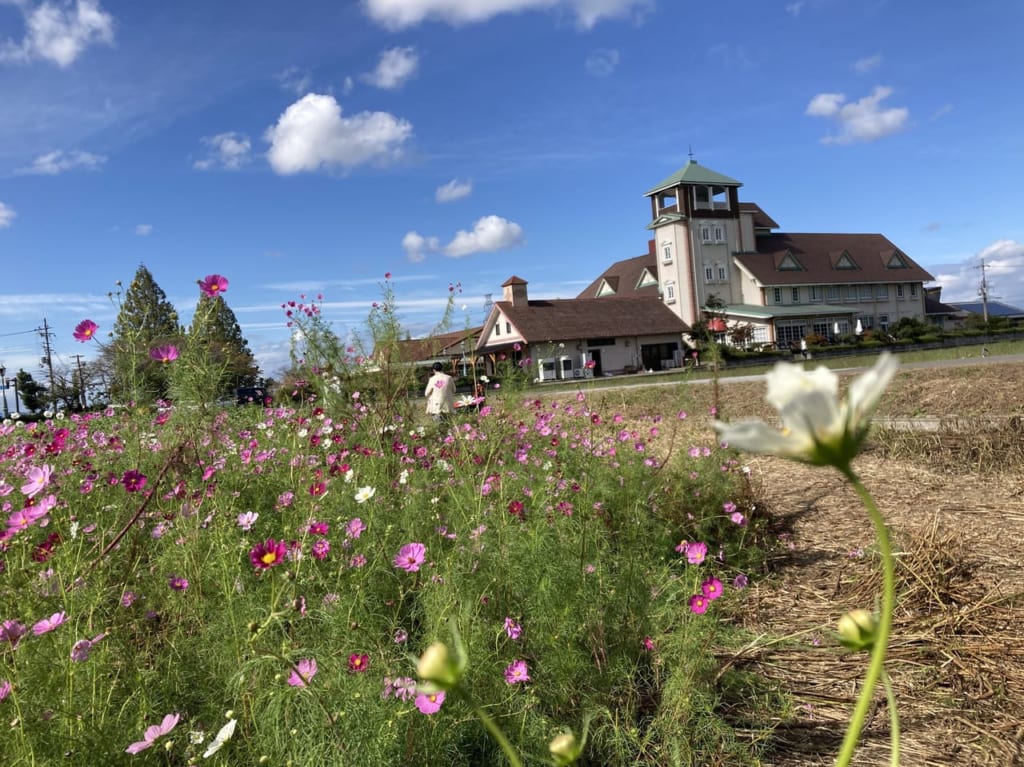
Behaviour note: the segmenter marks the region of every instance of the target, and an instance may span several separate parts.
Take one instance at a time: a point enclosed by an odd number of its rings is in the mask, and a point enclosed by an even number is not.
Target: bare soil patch
[[[1024,364],[990,364],[902,370],[879,407],[879,415],[893,417],[939,416],[947,425],[929,434],[876,429],[855,467],[888,519],[900,557],[897,615],[887,665],[899,703],[904,767],[947,765],[1024,765],[1024,446]],[[773,719],[775,748],[765,760],[766,767],[832,765],[866,667],[867,657],[843,652],[831,637],[837,619],[850,608],[873,607],[881,584],[872,528],[857,498],[836,471],[753,455],[748,462],[758,495],[779,542],[766,577],[751,585],[739,620],[757,639],[741,652],[722,655],[723,665],[753,671],[789,695],[795,706]],[[763,400],[763,383],[723,383],[718,388],[687,386],[690,412],[698,414],[715,404],[725,419],[775,416]],[[889,720],[882,692],[865,731],[855,764],[888,765]],[[750,711],[738,712],[739,720],[764,723],[764,709],[751,700]],[[690,427],[707,438],[706,418]]]

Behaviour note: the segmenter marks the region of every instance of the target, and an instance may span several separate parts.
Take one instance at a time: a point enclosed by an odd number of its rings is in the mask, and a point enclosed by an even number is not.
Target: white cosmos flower
[[[203,754],[204,759],[208,758],[214,754],[231,738],[234,733],[237,721],[232,717],[219,731]]]
[[[883,352],[873,367],[854,380],[849,387],[846,400],[841,402],[838,398],[838,376],[823,365],[809,372],[799,364],[778,363],[766,377],[767,388],[766,401],[778,411],[783,427],[780,432],[761,421],[749,421],[730,424],[716,422],[714,426],[722,441],[735,448],[751,452],[781,456],[813,464],[845,467],[856,454],[868,431],[871,414],[896,371],[898,363],[890,353]]]
[[[376,492],[375,488],[371,486],[365,486],[360,488],[359,488],[355,495],[356,502],[361,504],[372,498]]]

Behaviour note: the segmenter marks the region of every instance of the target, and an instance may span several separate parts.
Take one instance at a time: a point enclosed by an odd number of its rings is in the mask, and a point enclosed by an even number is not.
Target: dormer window
[[[651,273],[647,268],[643,269],[636,286],[638,289],[658,284],[657,277],[651,274]]]

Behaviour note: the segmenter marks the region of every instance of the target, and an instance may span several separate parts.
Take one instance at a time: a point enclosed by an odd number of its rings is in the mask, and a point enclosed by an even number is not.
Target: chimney
[[[516,276],[512,276],[506,282],[502,284],[503,292],[503,301],[509,302],[515,307],[525,307],[528,305],[527,282]]]

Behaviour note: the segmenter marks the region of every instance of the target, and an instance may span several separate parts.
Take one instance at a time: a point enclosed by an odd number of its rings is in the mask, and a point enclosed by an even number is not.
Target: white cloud
[[[135,228],[135,234],[139,236],[147,236],[151,234],[153,230],[153,226],[150,224],[138,224]]]
[[[63,172],[80,168],[91,170],[96,170],[106,161],[107,157],[87,152],[77,151],[65,152],[58,150],[37,157],[31,165],[16,172],[25,175],[57,175]]]
[[[931,116],[930,120],[936,120],[940,119],[953,112],[954,108],[952,104],[947,103],[935,111]]]
[[[616,69],[620,60],[620,55],[618,51],[613,49],[597,49],[588,56],[585,62],[586,71],[590,74],[597,77],[606,77],[612,74]]]
[[[879,52],[874,55],[857,60],[853,65],[853,69],[860,73],[867,73],[877,68],[881,64],[883,57]]]
[[[786,12],[790,13],[794,17],[798,17],[806,3],[805,0],[796,0],[798,1],[786,5],[785,8]]]
[[[484,22],[500,14],[536,10],[557,10],[572,13],[582,29],[591,29],[602,19],[627,16],[633,14],[640,17],[653,6],[653,0],[361,0],[365,11],[372,19],[389,28],[398,29],[414,26],[428,20],[442,21],[454,25]]]
[[[849,144],[859,142],[870,142],[897,133],[906,127],[909,117],[909,110],[903,107],[883,109],[879,104],[893,93],[892,89],[884,86],[877,86],[870,95],[856,102],[847,103],[845,95],[836,93],[824,93],[816,95],[810,102],[806,110],[806,115],[835,119],[839,124],[841,129],[838,135],[828,136],[822,139],[822,143]]]
[[[440,247],[440,243],[437,237],[425,237],[414,231],[410,231],[403,237],[402,246],[405,250],[408,256],[409,261],[416,263],[423,261],[428,253],[437,251]]]
[[[478,253],[502,250],[524,245],[523,229],[520,225],[496,215],[488,215],[477,220],[472,231],[459,230],[447,245],[441,246],[439,238],[424,236],[415,231],[410,231],[403,237],[402,244],[411,262],[422,262],[428,253],[439,253],[452,258],[460,258]]]
[[[283,89],[293,92],[297,95],[303,95],[308,92],[312,83],[312,79],[308,72],[299,68],[291,65],[275,76],[277,80]]]
[[[114,37],[114,18],[100,7],[98,0],[76,0],[75,4],[45,1],[33,7],[28,2],[15,0],[14,4],[21,10],[25,18],[25,37],[19,42],[8,40],[0,46],[0,61],[12,61],[25,62],[35,59],[49,60],[62,68],[70,66],[88,46],[94,43],[112,44]]]
[[[488,215],[479,219],[470,233],[464,230],[458,231],[452,241],[444,247],[443,252],[450,257],[458,258],[481,252],[491,252],[516,247],[524,243],[522,226],[495,215]]]
[[[435,190],[435,200],[439,203],[445,203],[454,201],[469,196],[473,190],[472,181],[462,181],[458,179],[453,179]]]
[[[385,112],[363,112],[351,117],[343,117],[341,107],[331,95],[308,94],[288,107],[275,124],[266,130],[265,138],[271,145],[267,157],[275,172],[286,175],[332,167],[349,168],[372,161],[384,161],[397,158],[401,153],[402,146],[412,135],[412,124]]]
[[[1024,303],[1024,243],[1008,239],[998,240],[987,246],[974,256],[961,263],[939,265],[936,269],[936,282],[942,286],[941,300],[945,302],[963,302],[980,300],[979,291],[982,279],[981,262],[985,263],[985,274],[990,300],[999,300],[1015,304]]]
[[[16,215],[15,211],[0,201],[0,229],[7,228],[11,226]]]
[[[346,76],[343,82],[342,90],[343,94],[347,95],[351,93],[353,89],[355,84],[353,78],[350,76]]]
[[[202,143],[208,147],[207,156],[193,163],[193,167],[199,170],[207,170],[218,167],[230,170],[238,170],[250,160],[251,141],[245,134],[233,132],[225,132],[214,136],[201,138]]]
[[[419,62],[419,58],[413,47],[402,48],[396,47],[382,52],[375,70],[362,76],[364,81],[378,88],[391,90],[399,88],[417,72]]]

